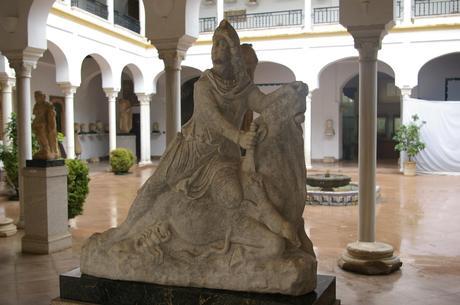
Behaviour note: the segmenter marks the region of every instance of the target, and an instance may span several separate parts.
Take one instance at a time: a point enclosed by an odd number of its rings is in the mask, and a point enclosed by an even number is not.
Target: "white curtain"
[[[403,124],[407,124],[411,119],[412,115],[417,114],[422,121],[426,121],[426,123],[421,129],[421,138],[427,147],[414,158],[417,163],[417,171],[436,174],[441,174],[460,175],[460,102],[438,101],[431,101],[409,98],[405,98],[403,106]]]

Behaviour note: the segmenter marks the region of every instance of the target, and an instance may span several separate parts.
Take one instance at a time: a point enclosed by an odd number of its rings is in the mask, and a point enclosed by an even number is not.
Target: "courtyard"
[[[459,304],[460,294],[460,224],[456,211],[460,194],[460,176],[437,176],[419,175],[415,177],[406,177],[400,174],[394,165],[384,163],[379,166],[377,172],[377,182],[381,189],[381,196],[376,207],[377,225],[377,240],[393,245],[403,263],[402,270],[386,276],[366,276],[345,272],[337,266],[336,261],[348,243],[357,240],[358,206],[339,207],[317,206],[305,206],[306,231],[312,240],[319,263],[318,273],[337,276],[337,296],[343,304],[392,305],[432,304],[449,305]],[[69,222],[73,241],[73,248],[49,255],[27,255],[21,253],[22,230],[12,237],[0,239],[0,305],[48,305],[52,299],[59,295],[59,274],[79,266],[79,255],[82,244],[90,235],[119,225],[125,218],[138,189],[155,170],[155,166],[133,168],[130,175],[116,176],[106,170],[107,166],[103,163],[91,168],[90,194],[85,204],[84,214]],[[327,167],[322,164],[314,164],[314,169],[308,173],[322,172],[327,169],[333,172],[340,172],[351,176],[356,182],[358,174],[356,164],[346,163]],[[0,200],[0,213],[5,212],[6,216],[18,219],[18,202],[8,201],[4,194]]]

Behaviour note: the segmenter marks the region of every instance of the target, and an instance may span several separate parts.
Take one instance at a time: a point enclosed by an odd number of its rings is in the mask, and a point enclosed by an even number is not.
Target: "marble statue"
[[[33,110],[34,118],[32,124],[32,129],[37,138],[40,150],[33,155],[33,159],[46,160],[53,160],[60,157],[58,146],[56,124],[56,113],[52,104],[46,100],[46,95],[40,91],[35,91],[34,96],[36,101]]]
[[[195,106],[193,116],[168,147],[155,172],[140,189],[124,223],[103,233],[96,233],[87,240],[82,249],[81,270],[84,274],[113,279],[147,282],[160,284],[295,295],[308,293],[316,288],[316,274],[317,264],[312,244],[305,232],[302,214],[305,206],[306,184],[302,129],[308,89],[303,82],[295,82],[283,86],[273,93],[265,95],[255,86],[248,73],[241,51],[239,37],[231,25],[224,19],[214,33],[212,52],[213,68],[204,72],[195,85],[194,96]],[[240,130],[242,119],[248,109],[260,114],[247,131]],[[240,148],[246,149],[244,160],[240,156]]]
[[[130,132],[132,128],[132,115],[131,102],[128,100],[124,99],[120,99],[118,103],[119,105],[119,129],[120,133],[130,133]]]

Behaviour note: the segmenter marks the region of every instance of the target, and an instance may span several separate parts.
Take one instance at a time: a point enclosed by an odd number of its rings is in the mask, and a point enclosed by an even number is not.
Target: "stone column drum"
[[[22,240],[22,252],[40,254],[46,254],[56,252],[71,247],[72,241],[68,229],[67,184],[67,170],[64,164],[64,160],[53,160],[49,161],[37,160],[27,160],[27,165],[24,171],[24,184],[27,191],[24,195],[25,213],[25,234]]]

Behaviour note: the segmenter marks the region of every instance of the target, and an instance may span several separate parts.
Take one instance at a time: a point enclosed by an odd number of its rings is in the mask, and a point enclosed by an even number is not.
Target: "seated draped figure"
[[[198,287],[267,293],[279,293],[291,295],[301,295],[315,290],[317,263],[311,242],[305,233],[302,215],[305,203],[306,177],[301,124],[304,120],[305,100],[309,88],[302,82],[290,83],[267,95],[262,93],[252,80],[257,59],[254,51],[247,45],[240,46],[239,37],[231,25],[224,19],[213,35],[212,57],[213,67],[205,71],[195,84],[193,116],[168,146],[156,170],[139,191],[125,221],[119,227],[92,235],[82,248],[81,269],[83,274],[112,279],[147,282],[166,285]],[[251,123],[249,131],[240,131],[243,117],[248,110],[260,113],[259,117]],[[246,150],[245,158],[240,156],[241,148]]]

